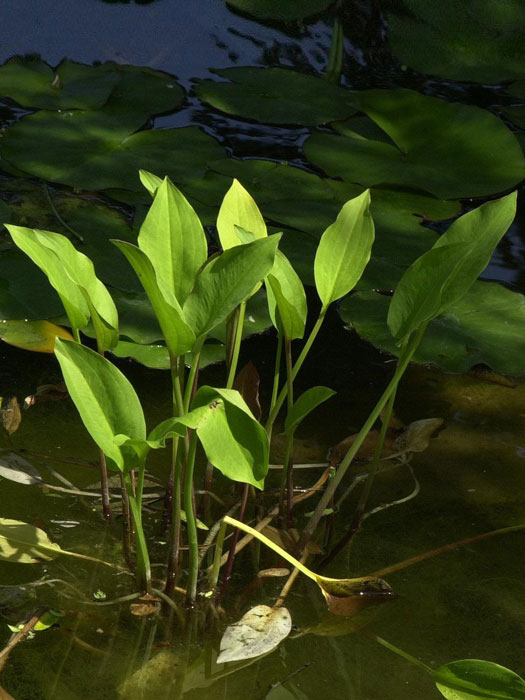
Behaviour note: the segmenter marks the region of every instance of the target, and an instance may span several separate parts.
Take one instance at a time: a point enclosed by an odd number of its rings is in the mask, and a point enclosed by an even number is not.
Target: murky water
[[[328,694],[337,700],[432,700],[440,697],[430,678],[361,633],[357,622],[327,617],[325,604],[313,582],[299,579],[286,600],[295,625],[292,634],[272,654],[236,668],[216,665],[219,638],[226,622],[240,617],[251,604],[275,602],[283,582],[277,578],[258,583],[253,551],[245,550],[239,557],[228,595],[216,617],[199,612],[185,621],[133,617],[129,602],[106,604],[133,591],[128,577],[101,566],[62,557],[45,565],[0,564],[0,613],[4,622],[15,623],[31,609],[47,604],[65,614],[57,627],[38,634],[12,651],[1,681],[17,700],[134,699],[209,699],[306,700]],[[523,522],[525,495],[525,381],[511,388],[473,376],[447,375],[431,368],[411,368],[400,390],[397,414],[405,422],[440,416],[447,421],[441,433],[410,462],[420,491],[409,501],[416,484],[408,466],[400,464],[378,475],[370,507],[386,506],[369,518],[351,548],[347,547],[326,572],[334,577],[365,575],[443,545]],[[275,64],[322,69],[330,45],[331,25],[325,19],[288,34],[231,14],[221,2],[178,3],[177,12],[161,0],[148,5],[33,1],[31,20],[14,0],[5,0],[1,61],[14,54],[38,52],[53,65],[65,56],[82,62],[113,60],[151,66],[174,73],[188,87],[191,76],[205,77],[213,66]],[[434,667],[461,657],[493,660],[523,674],[525,603],[522,557],[525,531],[497,536],[457,548],[386,576],[400,598],[375,610],[369,629]],[[296,459],[306,462],[324,461],[329,448],[359,428],[392,372],[392,361],[350,335],[334,320],[314,349],[298,385],[326,384],[339,392],[329,407],[301,427]],[[61,547],[119,562],[119,521],[107,527],[100,518],[98,501],[2,480],[1,516],[41,525]],[[157,127],[197,123],[220,135],[235,155],[284,158],[300,163],[301,130],[246,124],[206,110],[191,98],[185,110],[156,120]],[[89,461],[97,456],[69,400],[41,403],[26,411],[13,443],[35,454]],[[424,80],[393,63],[381,41],[381,23],[375,25],[375,54],[360,36],[370,17],[363,8],[348,33],[346,52],[356,87],[413,86]],[[1,347],[0,396],[22,399],[39,385],[59,380],[55,360]],[[136,384],[151,426],[168,415],[169,390],[166,375],[123,362],[121,366]],[[486,274],[524,292],[522,216]],[[46,480],[58,483],[45,467],[51,466],[80,489],[96,491],[97,473],[94,468],[30,456]],[[498,90],[427,81],[424,90],[486,105],[498,103]],[[153,500],[147,518],[148,535],[154,539],[153,561],[166,560],[159,502]],[[244,351],[265,373],[271,338],[249,343]],[[156,454],[149,467],[155,476],[166,478],[168,457]],[[345,514],[353,515],[354,495],[344,503],[338,522],[342,535]],[[314,470],[299,471],[298,482],[308,486],[318,477]],[[307,500],[299,513],[298,525],[311,507]],[[264,566],[276,565],[275,558],[264,553]]]

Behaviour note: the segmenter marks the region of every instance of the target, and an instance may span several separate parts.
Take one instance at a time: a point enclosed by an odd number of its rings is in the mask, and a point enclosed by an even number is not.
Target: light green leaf
[[[7,225],[8,229],[16,245],[28,255],[33,261],[47,276],[50,283],[58,292],[73,328],[80,329],[86,325],[91,315],[90,304],[107,327],[105,337],[107,344],[102,349],[108,349],[118,341],[118,314],[110,294],[102,282],[96,277],[93,264],[89,258],[77,250],[68,238],[60,234],[17,226]]]
[[[195,335],[190,327],[186,322],[179,303],[176,298],[165,285],[163,290],[160,289],[154,269],[147,255],[138,247],[123,241],[112,241],[122,251],[134,269],[142,284],[153,308],[167,346],[173,357],[177,357],[189,351],[195,339]]]
[[[203,405],[216,405],[215,410],[209,413],[196,427],[197,433],[209,461],[227,477],[233,480],[251,484],[261,489],[268,470],[268,439],[263,427],[257,422],[247,405],[237,391],[202,386],[198,391],[192,405],[196,410]]]
[[[69,392],[86,428],[95,442],[110,459],[122,470],[126,467],[124,454],[115,441],[115,436],[123,434],[133,439],[144,440],[146,436],[145,420],[137,394],[128,379],[107,359],[86,347],[73,342],[56,339],[55,353],[60,365]]]
[[[224,250],[245,243],[239,236],[236,225],[252,233],[255,239],[263,238],[268,235],[265,222],[254,200],[238,180],[234,179],[222,202],[217,219],[217,229],[220,241]]]
[[[509,227],[514,217],[516,205],[516,192],[500,199],[489,202],[457,219],[427,253],[418,258],[407,270],[399,282],[391,302],[388,317],[388,324],[393,335],[398,338],[406,337],[423,323],[427,322],[461,299],[487,265],[496,246]]]
[[[279,331],[281,323],[286,339],[291,340],[303,337],[307,315],[307,302],[303,284],[289,261],[281,251],[277,250],[273,267],[267,278],[267,286],[268,309],[274,327]]]
[[[202,226],[196,213],[185,197],[166,177],[156,191],[153,202],[141,227],[138,239],[138,246],[148,257],[155,271],[158,286],[167,300],[173,295],[182,305],[191,290],[197,273],[207,259],[207,240]]]
[[[436,683],[438,689],[447,700],[525,700],[525,681],[518,675],[512,671],[496,663],[473,659],[466,659],[449,663],[432,672],[432,676]]]
[[[139,177],[141,182],[146,189],[153,198],[158,188],[162,183],[163,179],[154,174],[147,171],[141,169],[139,172]]]
[[[3,321],[0,325],[0,339],[10,345],[34,352],[50,353],[54,352],[55,339],[57,336],[72,340],[75,340],[66,329],[56,325],[47,321]]]
[[[250,295],[257,283],[263,279],[273,265],[275,254],[280,237],[278,234],[270,237],[257,240],[251,243],[231,248],[209,262],[197,277],[195,284],[183,307],[185,317],[198,338],[206,334],[225,319],[238,305]]]
[[[346,203],[341,210],[335,222],[326,229],[319,244],[315,259],[314,270],[316,287],[324,308],[334,301],[346,295],[358,282],[370,258],[372,245],[374,240],[374,224],[369,211],[371,193],[367,190]]]
[[[304,418],[322,403],[337,393],[328,387],[318,386],[309,389],[300,395],[294,403],[292,408],[286,417],[284,434],[289,436],[293,435],[295,431]]]
[[[15,520],[0,517],[0,559],[18,563],[38,563],[44,561],[51,561],[62,552],[60,546],[52,542],[43,530],[28,524]]]

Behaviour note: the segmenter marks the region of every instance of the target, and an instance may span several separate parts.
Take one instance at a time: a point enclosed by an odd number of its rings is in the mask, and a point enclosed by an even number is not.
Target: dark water
[[[238,619],[251,604],[273,604],[283,582],[276,579],[256,587],[252,554],[243,552],[218,629],[198,615],[185,627],[131,616],[128,603],[100,606],[94,596],[100,590],[108,601],[130,593],[129,579],[102,567],[61,557],[47,565],[0,565],[0,610],[5,621],[14,622],[40,604],[58,608],[66,614],[58,627],[36,635],[13,651],[1,680],[17,700],[146,698],[307,700],[327,694],[338,700],[432,700],[441,697],[424,673],[374,643],[345,620],[326,620],[325,602],[312,582],[299,580],[286,600],[295,625],[292,635],[273,653],[238,670],[215,666],[223,621]],[[428,368],[412,368],[402,386],[397,412],[404,422],[437,416],[446,419],[445,428],[424,453],[415,456],[412,465],[421,490],[415,498],[371,516],[352,548],[345,550],[326,573],[333,576],[363,575],[445,544],[522,522],[525,491],[525,384],[520,380],[514,389],[470,376],[447,375]],[[220,0],[192,2],[108,3],[97,0],[60,2],[3,0],[1,12],[0,62],[16,54],[38,53],[52,65],[65,57],[84,62],[112,60],[150,66],[173,73],[189,89],[192,77],[209,77],[209,68],[239,65],[282,65],[315,72],[324,69],[331,39],[331,16],[286,32],[231,13]],[[513,533],[473,543],[392,574],[387,578],[399,595],[398,601],[378,609],[369,629],[434,667],[461,657],[493,660],[523,674],[525,603],[522,558],[525,533]],[[393,366],[388,358],[348,335],[333,318],[329,330],[319,341],[298,385],[327,384],[339,394],[322,416],[304,424],[300,432],[298,454],[304,462],[323,461],[330,446],[357,430],[383,388]],[[401,69],[388,50],[381,18],[364,3],[349,3],[347,11],[344,82],[351,87],[407,87],[495,109],[502,100],[499,89],[429,79]],[[2,516],[41,525],[61,547],[119,561],[119,525],[105,527],[100,518],[96,499],[74,497],[5,481],[1,482]],[[190,97],[184,110],[155,120],[158,127],[197,123],[221,137],[234,155],[284,158],[301,164],[301,131],[240,122],[209,110]],[[34,452],[94,461],[96,454],[68,400],[40,404],[26,412],[13,442]],[[40,385],[59,380],[55,360],[1,347],[0,395],[22,399]],[[485,275],[525,292],[523,273],[523,215],[519,217]],[[170,395],[165,375],[123,363],[122,367],[137,385],[151,426],[162,418]],[[379,476],[370,507],[391,503],[412,493],[415,484],[407,467],[402,464]],[[45,460],[79,488],[96,491],[96,470]],[[158,511],[153,505],[146,524],[155,543],[153,560],[163,561],[165,550]],[[245,354],[264,364],[272,346],[270,338],[249,342]],[[166,457],[156,456],[150,470],[161,477],[167,473]],[[315,471],[300,474],[306,485],[315,480]],[[276,561],[267,555],[264,563],[270,567]],[[344,506],[351,517],[352,498]]]

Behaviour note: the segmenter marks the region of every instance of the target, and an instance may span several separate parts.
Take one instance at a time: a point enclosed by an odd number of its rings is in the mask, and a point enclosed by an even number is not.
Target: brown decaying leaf
[[[233,388],[237,390],[243,397],[256,419],[259,421],[262,415],[262,411],[259,399],[259,392],[260,378],[257,369],[251,360],[238,372],[235,378]]]
[[[290,570],[287,568],[279,568],[275,567],[267,569],[260,570],[257,575],[260,578],[283,577],[290,575]]]
[[[12,695],[10,695],[1,685],[0,687],[0,700],[15,700]]]
[[[333,614],[343,616],[355,616],[367,607],[391,601],[397,598],[397,595],[385,580],[375,577],[370,576],[357,579],[329,579],[322,577],[318,577],[318,583],[326,600],[329,611]]]
[[[27,396],[24,400],[24,409],[27,409],[33,406],[38,402],[47,401],[52,401],[64,399],[68,396],[68,392],[64,382],[59,382],[55,384],[47,384],[37,387],[35,394]]]
[[[130,604],[130,612],[136,616],[146,616],[157,613],[160,608],[160,599],[156,598],[150,594],[144,594],[141,598],[137,598],[137,602]]]
[[[405,426],[394,416],[386,433],[382,453],[383,459],[409,452],[421,452],[428,448],[430,440],[437,430],[443,426],[445,421],[441,418],[433,418],[417,420]],[[354,460],[356,462],[368,462],[372,461],[380,434],[380,430],[371,430],[365,438]],[[357,437],[357,433],[344,439],[329,451],[330,466],[336,467],[342,460]]]
[[[4,428],[9,435],[13,434],[19,428],[21,421],[21,413],[17,398],[13,397],[9,399],[7,407],[1,411],[1,417]]]

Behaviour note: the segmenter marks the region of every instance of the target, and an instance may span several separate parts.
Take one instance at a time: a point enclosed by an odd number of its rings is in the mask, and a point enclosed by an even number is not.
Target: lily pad
[[[525,320],[525,297],[494,283],[478,281],[463,298],[452,307],[449,312],[440,316],[430,323],[414,358],[416,362],[435,364],[449,371],[466,372],[473,366],[482,363],[501,373],[517,373],[525,371],[525,342],[523,338],[523,331]],[[340,313],[344,321],[362,337],[378,347],[395,355],[400,351],[385,322],[391,297],[371,292],[360,292],[344,299],[340,307]]]
[[[237,622],[227,627],[220,644],[220,653],[216,663],[224,663],[257,657],[268,653],[277,647],[290,633],[292,626],[291,615],[285,607],[271,608],[265,605],[258,605],[251,609]]]
[[[498,83],[503,80],[523,76],[523,43],[525,39],[525,8],[521,0],[506,0],[497,4],[490,0],[466,0],[460,4],[453,0],[443,0],[439,3],[432,3],[425,0],[403,0],[402,3],[391,4],[392,9],[387,13],[389,44],[398,60],[420,72],[434,74],[454,80],[462,80],[483,83]]]
[[[171,366],[168,350],[165,345],[156,344],[150,345],[143,345],[126,341],[120,341],[115,348],[111,351],[115,356],[124,358],[129,357],[146,366],[153,369],[169,370]],[[201,369],[211,364],[221,362],[225,360],[225,346],[219,343],[205,343],[202,349],[199,364]],[[186,355],[186,364],[191,363],[192,355]]]
[[[207,163],[223,156],[223,150],[215,140],[197,127],[141,131],[132,135],[129,129],[101,111],[67,111],[58,113],[42,111],[25,117],[7,130],[0,142],[0,155],[25,172],[48,181],[60,182],[78,188],[97,190],[112,188],[143,190],[139,177],[139,168],[168,176],[176,183],[203,176]]]
[[[288,22],[295,21],[299,21],[311,15],[320,13],[333,4],[334,0],[287,0],[285,3],[280,0],[227,0],[227,4],[233,8],[242,12],[253,16],[259,19]]]
[[[43,273],[35,266],[27,256],[20,252],[8,250],[3,252],[0,256],[0,321],[15,320],[38,320],[55,317],[63,312],[63,307],[58,296]]]
[[[297,124],[312,126],[348,117],[356,111],[355,104],[351,92],[333,84],[322,78],[279,67],[264,68],[254,67],[236,67],[213,70],[215,74],[230,82],[207,80],[197,81],[195,91],[199,99],[210,104],[220,111],[264,123],[279,124]],[[280,3],[284,8],[288,3]]]
[[[0,69],[0,93],[14,100],[23,107],[54,110],[63,109],[97,109],[105,103],[119,79],[118,73],[102,70],[98,67],[87,65],[64,59],[55,70],[42,60],[29,57],[17,57],[6,62]]]
[[[515,137],[502,121],[488,111],[472,106],[448,102],[407,90],[370,90],[354,93],[358,106],[387,133],[395,145],[359,136],[346,136],[316,133],[307,140],[304,149],[309,160],[332,176],[339,176],[350,182],[356,182],[364,186],[397,185],[425,190],[442,199],[485,196],[506,190],[522,180],[525,172],[525,160]]]

